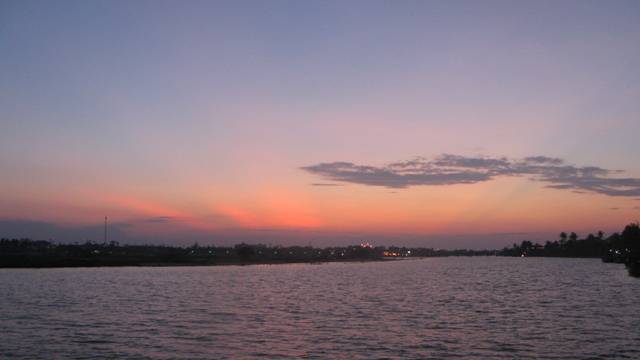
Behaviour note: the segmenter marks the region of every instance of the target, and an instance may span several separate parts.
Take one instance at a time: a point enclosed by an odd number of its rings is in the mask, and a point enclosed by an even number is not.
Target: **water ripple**
[[[268,359],[327,358],[380,359],[409,358],[575,359],[640,358],[640,281],[627,276],[623,267],[584,259],[443,258],[409,261],[348,264],[257,266],[155,268],[0,269],[0,334],[0,358],[52,358],[210,359],[263,358]]]

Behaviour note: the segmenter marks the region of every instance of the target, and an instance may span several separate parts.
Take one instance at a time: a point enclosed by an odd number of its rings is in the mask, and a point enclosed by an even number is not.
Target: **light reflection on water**
[[[0,269],[0,358],[6,358],[264,358],[560,358],[640,358],[640,280],[629,277],[621,265],[605,264],[593,259],[490,258],[437,258],[391,262],[270,265],[214,267],[41,269]]]

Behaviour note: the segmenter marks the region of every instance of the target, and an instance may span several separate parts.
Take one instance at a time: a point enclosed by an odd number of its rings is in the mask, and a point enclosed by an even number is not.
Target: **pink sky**
[[[546,240],[561,231],[612,232],[640,218],[640,171],[637,136],[640,132],[640,71],[640,12],[636,3],[497,4],[479,7],[474,3],[398,3],[391,7],[374,2],[358,7],[356,3],[290,4],[178,3],[162,6],[150,2],[112,4],[108,11],[96,11],[97,3],[35,4],[15,2],[3,9],[0,40],[0,151],[0,236],[50,237],[60,241],[101,240],[103,216],[109,216],[113,236],[129,242],[207,243],[251,242],[333,244],[372,239],[380,243],[437,246],[497,247],[521,239]],[[446,153],[467,161],[508,158],[510,168],[456,167],[463,174],[451,175],[451,168],[433,166]],[[389,165],[418,157],[428,162],[410,182],[402,173],[389,170]],[[563,160],[526,172],[514,167],[534,155]],[[351,164],[345,173],[330,167],[339,162]],[[487,176],[481,180],[459,181],[459,176]],[[571,168],[577,172],[570,176],[551,166]],[[445,172],[446,186],[432,180]],[[602,170],[594,176],[588,166]]]

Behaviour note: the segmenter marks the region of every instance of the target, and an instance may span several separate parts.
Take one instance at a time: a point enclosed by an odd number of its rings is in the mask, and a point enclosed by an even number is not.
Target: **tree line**
[[[534,256],[557,257],[589,257],[602,258],[606,261],[620,262],[624,262],[631,257],[637,257],[640,253],[640,227],[638,223],[631,223],[625,227],[621,233],[616,232],[606,237],[601,230],[596,234],[589,234],[581,240],[575,232],[568,234],[562,231],[559,235],[559,239],[554,241],[546,241],[544,245],[527,241],[523,241],[519,244],[514,244],[510,247],[503,248],[498,255],[507,256]]]
[[[233,246],[201,246],[197,244],[188,247],[149,245],[121,245],[115,241],[108,243],[96,243],[88,241],[80,244],[58,244],[48,241],[36,241],[28,239],[0,239],[0,267],[64,267],[97,266],[190,265],[261,264],[266,263],[315,262],[344,261],[358,261],[392,259],[413,257],[460,256],[495,255],[496,251],[456,250],[439,250],[430,248],[384,247],[373,247],[368,245],[354,245],[350,246],[318,248],[310,246],[269,246],[261,244],[240,244]]]
[[[121,245],[117,242],[103,243],[86,242],[79,244],[69,244],[27,239],[0,239],[0,267],[64,267],[87,266],[131,266],[154,265],[211,265],[310,262],[381,260],[414,257],[465,256],[487,256],[492,255],[507,256],[582,257],[599,257],[608,262],[630,263],[640,259],[640,227],[636,222],[626,226],[621,233],[614,233],[606,237],[602,232],[588,235],[582,239],[575,233],[561,233],[558,240],[548,241],[543,245],[526,240],[500,250],[444,250],[429,248],[387,247],[381,246],[375,247],[365,244],[340,247],[317,248],[310,246],[271,246],[260,244],[240,244],[233,246],[201,246],[197,244],[188,247],[149,245]]]

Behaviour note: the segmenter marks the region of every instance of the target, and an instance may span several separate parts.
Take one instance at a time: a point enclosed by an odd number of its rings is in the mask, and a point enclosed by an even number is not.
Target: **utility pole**
[[[107,241],[107,216],[105,216],[104,221],[104,242],[106,245]]]

